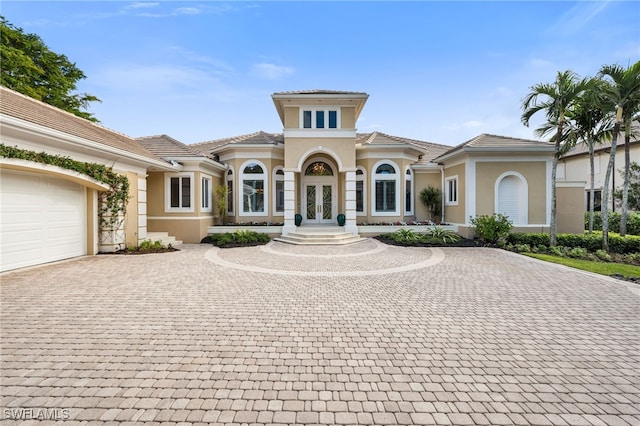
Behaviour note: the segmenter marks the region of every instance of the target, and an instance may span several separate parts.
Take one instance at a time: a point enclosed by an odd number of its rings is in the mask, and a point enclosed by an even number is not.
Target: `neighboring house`
[[[570,182],[582,183],[582,191],[579,198],[573,201],[575,208],[585,212],[589,210],[589,196],[591,188],[590,179],[589,153],[586,144],[580,143],[563,156],[559,163],[557,176],[559,183]],[[594,211],[600,211],[603,188],[611,150],[611,142],[594,147]],[[624,134],[620,133],[614,161],[614,171],[610,179],[610,189],[622,189],[624,179],[620,172],[624,170],[625,159],[624,146]],[[632,137],[630,145],[630,162],[640,163],[640,141]],[[615,211],[619,208],[613,202],[613,198],[610,194],[609,201],[609,208]]]
[[[216,187],[228,186],[226,222],[236,223],[281,223],[283,236],[295,232],[298,214],[303,225],[337,225],[339,215],[345,215],[344,231],[357,236],[368,224],[425,221],[430,215],[419,199],[420,191],[430,185],[443,191],[443,220],[468,236],[472,216],[502,212],[510,217],[518,230],[546,231],[549,227],[553,147],[550,143],[483,134],[456,147],[376,133],[357,133],[357,122],[368,98],[367,93],[321,90],[273,93],[272,98],[284,130],[276,134],[263,132],[189,145],[165,135],[134,139],[5,88],[0,88],[0,142],[7,146],[65,156],[78,160],[106,165],[129,178],[131,193],[123,228],[111,233],[99,228],[98,194],[106,186],[69,170],[22,160],[0,158],[1,186],[0,262],[5,270],[135,245],[165,232],[186,243],[197,243],[221,220],[217,210]],[[584,177],[580,187],[571,184],[559,189],[559,232],[582,227],[582,211],[562,210],[563,201],[584,196]]]

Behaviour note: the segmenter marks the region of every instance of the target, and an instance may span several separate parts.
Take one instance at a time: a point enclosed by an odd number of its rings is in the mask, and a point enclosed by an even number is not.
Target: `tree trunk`
[[[594,174],[594,141],[589,139],[587,142],[589,145],[590,176],[590,182],[589,217],[589,234],[593,233],[594,214],[595,208],[594,204],[595,202]]]
[[[601,205],[602,209],[601,213],[602,217],[603,245],[603,249],[608,252],[609,250],[609,242],[608,233],[609,229],[608,218],[608,213],[609,185],[614,167],[616,150],[617,146],[622,114],[622,108],[618,107],[615,125],[613,131],[613,137],[608,164],[606,172]]]
[[[630,134],[625,130],[625,147],[624,145],[625,153],[624,178],[622,201],[622,209],[621,213],[620,234],[622,236],[626,236],[627,221],[628,201],[628,196],[630,181]]]
[[[560,151],[560,146],[562,131],[562,121],[558,125],[558,131],[555,146],[555,151],[552,164],[552,177],[551,175],[552,183],[551,206],[550,229],[550,247],[556,246],[557,234],[557,225],[556,221],[557,207],[557,184],[556,180],[558,159]]]

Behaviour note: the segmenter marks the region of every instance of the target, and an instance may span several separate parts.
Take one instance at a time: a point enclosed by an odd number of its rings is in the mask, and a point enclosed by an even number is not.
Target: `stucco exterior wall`
[[[445,166],[444,173],[444,178],[446,179],[457,175],[458,183],[458,205],[447,205],[445,202],[444,221],[448,223],[463,224],[466,222],[465,186],[466,185],[465,170],[465,164],[459,164],[449,167]],[[443,198],[445,195],[445,188],[443,188]]]
[[[429,220],[430,218],[430,214],[426,206],[420,201],[420,192],[429,186],[442,190],[442,179],[440,170],[424,172],[414,172],[414,188],[415,192],[414,196],[415,202],[414,211],[416,220],[420,221]]]
[[[324,154],[330,156],[339,166],[341,163],[343,168],[353,169],[356,162],[354,144],[354,140],[347,138],[295,138],[287,138],[285,146],[285,168],[290,169],[297,169],[301,160],[305,160],[312,155],[317,154]]]
[[[557,233],[571,233],[582,234],[584,231],[584,182],[581,183],[565,184],[559,183],[557,186],[557,197],[558,201],[556,215]]]
[[[150,232],[167,232],[168,234],[185,243],[199,243],[202,238],[206,236],[208,227],[213,225],[213,217],[195,217],[193,218],[171,219],[162,219],[156,218],[148,220],[148,228]]]
[[[528,190],[528,224],[542,224],[546,223],[546,162],[542,161],[532,162],[512,161],[514,162],[482,162],[478,161],[476,164],[476,215],[492,215],[495,211],[495,204],[496,200],[495,185],[498,178],[503,174],[509,172],[516,172],[522,175],[526,179]]]

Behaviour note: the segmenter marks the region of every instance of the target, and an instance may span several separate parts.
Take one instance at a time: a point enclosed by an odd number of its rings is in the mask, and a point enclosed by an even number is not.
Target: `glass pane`
[[[329,185],[323,185],[323,203],[322,201],[323,209],[323,219],[332,219],[332,187]]]
[[[227,212],[230,213],[233,211],[233,181],[229,180],[227,183],[228,190],[227,197]]]
[[[323,162],[315,162],[308,166],[305,172],[305,176],[332,176],[333,172],[330,166]]]
[[[205,178],[202,178],[202,207],[205,208],[209,208],[209,179]]]
[[[171,207],[176,207],[174,208],[180,207],[180,178],[172,177],[170,180],[170,203]]]
[[[306,218],[309,219],[316,219],[316,189],[315,185],[310,185],[306,187],[306,209],[307,213]]]
[[[393,212],[396,210],[395,205],[395,181],[376,181],[375,187],[376,189],[376,212]]]
[[[282,181],[276,181],[276,212],[284,212],[284,182]]]
[[[328,116],[329,114],[329,128],[337,128],[337,111],[329,111]]]
[[[356,211],[359,212],[363,212],[364,210],[364,196],[363,185],[363,181],[357,181],[356,184]]]
[[[243,212],[264,212],[264,180],[243,180]]]
[[[259,174],[263,173],[263,170],[261,166],[256,163],[252,163],[245,167],[244,172],[246,174]]]
[[[190,191],[190,177],[184,177],[182,178],[181,187],[181,194],[182,206],[180,207],[184,207],[186,208],[190,207],[191,196]]]
[[[303,127],[306,128],[311,128],[311,117],[312,119],[311,111],[304,111],[303,114]]]
[[[324,111],[316,111],[316,128],[323,128],[325,127],[324,122]]]
[[[381,164],[376,170],[376,174],[394,174],[396,173],[394,167],[389,164]]]
[[[411,185],[410,187],[411,182],[406,180],[405,204],[405,211],[409,212],[412,211],[411,200],[412,202],[411,191]]]

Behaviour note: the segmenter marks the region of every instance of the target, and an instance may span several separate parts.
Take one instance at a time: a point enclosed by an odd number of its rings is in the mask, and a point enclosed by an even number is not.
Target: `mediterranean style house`
[[[2,271],[83,255],[114,251],[147,240],[198,242],[221,223],[216,189],[227,186],[225,222],[235,224],[266,223],[277,224],[277,233],[285,237],[307,227],[331,226],[353,236],[371,234],[372,224],[399,224],[426,221],[430,216],[418,193],[429,185],[443,191],[442,222],[469,237],[471,217],[502,212],[511,219],[517,230],[541,232],[549,229],[553,146],[544,142],[483,134],[455,147],[383,134],[357,132],[357,122],[369,96],[360,92],[317,90],[273,93],[272,100],[284,130],[280,134],[261,132],[187,145],[166,135],[131,138],[0,86],[0,143],[5,146],[67,157],[72,160],[105,165],[128,178],[131,189],[126,211],[118,229],[102,229],[98,194],[108,186],[66,168],[15,158],[0,157],[0,256]],[[585,177],[558,185],[558,231],[563,232],[582,232],[584,206],[576,210],[574,200],[584,201]]]

